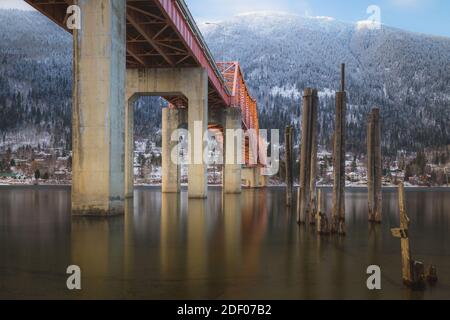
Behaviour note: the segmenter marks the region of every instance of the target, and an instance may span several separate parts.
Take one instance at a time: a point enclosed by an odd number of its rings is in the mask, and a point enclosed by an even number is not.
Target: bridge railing
[[[205,53],[207,59],[217,77],[222,81],[222,84],[225,84],[225,80],[209,48],[206,44],[206,42],[203,37],[189,9],[184,0],[174,0],[188,24],[192,32],[197,39],[200,46]],[[228,95],[231,95],[231,92],[229,91],[227,86],[223,86],[225,90]]]

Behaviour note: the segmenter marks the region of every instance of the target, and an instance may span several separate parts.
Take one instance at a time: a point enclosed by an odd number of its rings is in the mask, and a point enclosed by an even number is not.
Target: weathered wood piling
[[[373,108],[368,118],[367,131],[367,170],[368,192],[368,221],[376,223],[381,223],[382,219],[382,169],[381,146],[380,110],[379,108]]]
[[[317,226],[317,233],[321,235],[328,235],[330,232],[329,222],[326,213],[323,211],[322,206],[322,190],[318,188],[317,193],[317,212],[316,216]]]
[[[310,184],[309,205],[308,209],[309,215],[309,221],[312,226],[316,223],[317,205],[317,191],[316,187],[317,177],[317,157],[318,143],[317,134],[318,112],[318,103],[319,103],[317,91],[315,89],[312,99],[312,116],[311,123],[312,127],[311,146],[311,154],[310,177]]]
[[[425,282],[424,267],[422,262],[414,261],[411,257],[411,253],[409,239],[409,228],[410,220],[406,213],[404,185],[401,183],[398,188],[398,202],[400,218],[400,228],[392,229],[391,230],[393,236],[401,239],[402,274],[404,284],[409,287],[420,289],[424,287]]]
[[[302,138],[300,164],[300,188],[298,194],[297,219],[298,223],[301,224],[306,223],[307,214],[311,220],[311,211],[314,209],[310,207],[311,203],[311,196],[315,197],[315,191],[311,191],[315,189],[316,160],[317,146],[316,147],[317,141],[316,137],[317,131],[317,117],[318,97],[317,90],[309,88],[304,89],[303,103],[302,124]],[[314,178],[314,182],[310,181]]]
[[[294,130],[292,126],[287,126],[285,132],[285,155],[286,163],[285,168],[286,172],[285,176],[286,188],[286,206],[291,207],[292,203],[293,183],[293,144]]]
[[[341,64],[341,86],[340,91],[336,93],[336,114],[334,140],[334,158],[333,156],[334,165],[333,201],[332,218],[332,225],[331,232],[343,235],[345,234],[345,162],[346,136],[346,103],[345,80],[345,64]]]
[[[426,278],[429,284],[432,285],[436,284],[437,280],[438,282],[437,270],[435,266],[434,265],[430,265],[427,272]]]

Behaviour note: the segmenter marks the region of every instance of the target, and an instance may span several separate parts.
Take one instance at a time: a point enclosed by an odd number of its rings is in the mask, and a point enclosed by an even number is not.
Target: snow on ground
[[[274,96],[280,95],[284,98],[293,98],[298,99],[302,97],[302,93],[293,85],[285,85],[281,87],[279,86],[272,87],[271,91],[271,95]],[[336,91],[332,89],[328,88],[324,88],[318,92],[318,96],[320,100],[321,99],[327,97],[334,97],[336,93]]]
[[[318,96],[320,100],[321,99],[327,97],[334,97],[336,93],[336,91],[332,89],[326,88],[324,88],[318,92]]]
[[[38,145],[45,146],[50,146],[51,136],[48,132],[39,132],[35,129],[25,128],[27,129],[23,129],[15,131],[10,131],[5,134],[4,138],[0,139],[0,150],[5,150],[10,147],[13,152],[14,152],[21,147],[30,145],[32,147],[37,147]]]
[[[285,98],[293,98],[297,99],[302,97],[302,95],[300,91],[293,85],[288,85],[282,87],[276,86],[271,89],[271,96],[275,96],[279,95]]]
[[[136,140],[135,143],[135,152],[142,153],[144,153],[146,149],[147,140]]]

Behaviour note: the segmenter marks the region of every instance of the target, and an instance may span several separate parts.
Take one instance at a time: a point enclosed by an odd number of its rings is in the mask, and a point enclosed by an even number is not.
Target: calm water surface
[[[411,221],[411,243],[414,258],[428,264],[433,263],[438,267],[439,284],[422,292],[413,292],[403,287],[401,279],[400,241],[391,237],[390,228],[398,227],[397,192],[386,190],[383,195],[384,223],[380,226],[369,226],[367,222],[367,199],[365,191],[348,191],[346,200],[348,236],[318,237],[310,227],[297,227],[295,215],[284,206],[284,188],[245,190],[241,196],[229,195],[223,197],[219,189],[210,189],[208,200],[188,200],[186,192],[179,195],[162,195],[158,188],[136,188],[134,200],[127,202],[125,216],[110,218],[72,218],[70,214],[70,187],[0,187],[0,298],[16,299],[29,298],[84,299],[88,298],[200,299],[450,299],[450,190],[407,190],[407,208]],[[82,272],[82,290],[77,293],[66,290],[66,267],[72,264],[80,265]],[[382,268],[382,291],[368,292],[366,285],[366,268],[374,263]],[[327,209],[331,209],[331,193],[326,191]]]

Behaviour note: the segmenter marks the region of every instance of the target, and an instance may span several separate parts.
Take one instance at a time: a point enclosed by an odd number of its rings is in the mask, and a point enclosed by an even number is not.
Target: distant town
[[[0,148],[0,184],[7,185],[31,185],[35,184],[50,185],[70,185],[72,176],[72,153],[61,148],[55,148],[39,145],[34,147],[25,145],[17,148],[6,147]],[[400,151],[395,158],[383,159],[383,186],[392,186],[397,185],[402,181],[408,186],[434,187],[450,185],[450,146],[439,149],[427,150],[416,153]],[[149,139],[136,139],[135,144],[134,167],[135,185],[159,185],[161,181],[161,147]],[[358,155],[346,153],[346,186],[367,186],[367,172],[365,155]],[[333,166],[332,151],[321,150],[318,154],[317,182],[319,186],[330,186],[333,182]],[[218,185],[222,184],[222,164],[211,164],[208,169],[208,176],[209,184]],[[282,156],[280,160],[280,169],[278,175],[268,178],[268,185],[284,185],[284,161]],[[187,183],[187,165],[181,165],[181,183]],[[186,162],[186,152],[181,150],[183,161]],[[210,158],[217,158],[217,154],[211,151]],[[295,154],[299,154],[298,145],[295,149]]]

